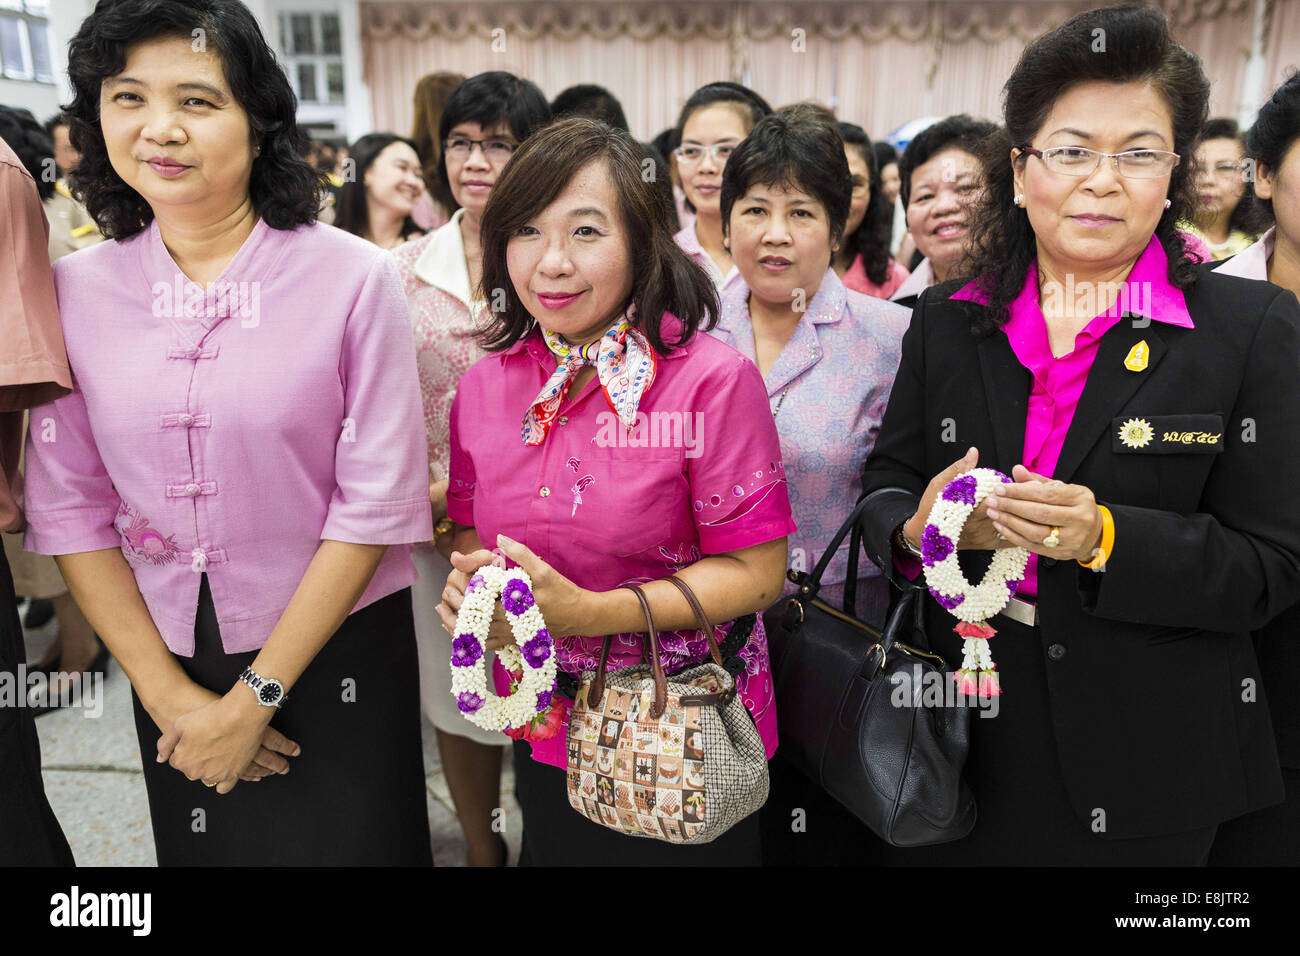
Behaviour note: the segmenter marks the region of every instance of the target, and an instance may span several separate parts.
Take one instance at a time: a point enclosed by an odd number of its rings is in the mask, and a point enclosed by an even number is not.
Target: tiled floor
[[[102,713],[92,718],[86,709],[63,709],[41,716],[36,722],[42,752],[45,788],[51,804],[69,840],[77,863],[82,866],[156,866],[150,819],[133,719],[129,684],[117,664],[112,661],[103,689]],[[423,720],[427,800],[436,866],[464,866],[464,843],[442,772],[433,727]],[[520,839],[519,812],[513,796],[513,774],[507,759],[502,781],[502,806],[506,811],[506,837],[512,861],[518,857]],[[54,621],[39,630],[26,632],[28,661],[38,661],[49,645],[56,627]]]

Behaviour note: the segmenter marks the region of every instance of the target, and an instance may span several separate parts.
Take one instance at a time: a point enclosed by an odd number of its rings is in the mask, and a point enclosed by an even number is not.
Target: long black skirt
[[[0,550],[0,678],[9,686],[4,690],[14,696],[0,706],[0,866],[73,866],[74,860],[69,845],[49,804],[43,788],[39,744],[32,711],[24,703],[27,691],[24,681],[19,680],[19,669],[25,662],[25,647],[7,559]]]
[[[409,589],[400,590],[350,615],[305,670],[271,725],[301,746],[301,755],[289,758],[290,772],[241,783],[224,796],[155,759],[160,732],[133,692],[135,716],[159,865],[259,866],[432,865],[421,739],[417,657]],[[193,658],[176,657],[191,680],[222,695],[229,691],[258,652],[224,653],[206,574],[201,583]]]
[[[762,861],[758,814],[752,814],[708,844],[683,846],[657,840],[624,835],[592,822],[574,810],[568,802],[565,770],[532,760],[530,744],[516,740],[513,751],[517,799],[524,818],[519,866],[760,866]]]

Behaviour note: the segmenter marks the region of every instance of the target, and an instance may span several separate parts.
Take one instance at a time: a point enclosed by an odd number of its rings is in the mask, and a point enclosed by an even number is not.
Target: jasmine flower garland
[[[532,593],[530,577],[521,568],[505,569],[489,564],[472,575],[457,620],[452,646],[452,693],[464,718],[488,731],[526,727],[551,705],[557,670],[554,643]],[[516,691],[503,699],[490,692],[482,662],[498,596],[509,620],[515,643],[496,652],[507,671],[522,672]]]
[[[997,633],[986,620],[1004,609],[1023,579],[1029,555],[1027,549],[1016,547],[996,550],[991,564],[982,581],[974,587],[966,580],[958,562],[956,543],[969,516],[999,483],[1011,483],[1009,477],[993,469],[976,468],[955,478],[945,486],[933,506],[922,535],[922,561],[927,586],[936,600],[960,621],[954,629],[964,640],[964,656],[961,669],[954,674],[962,693],[988,697],[1001,695],[999,678],[988,647],[988,639]]]

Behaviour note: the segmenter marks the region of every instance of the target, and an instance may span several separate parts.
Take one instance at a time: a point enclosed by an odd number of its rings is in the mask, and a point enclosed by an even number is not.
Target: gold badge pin
[[[1151,443],[1155,436],[1154,429],[1145,419],[1129,419],[1123,423],[1119,431],[1118,436],[1122,444],[1131,449],[1140,449]]]
[[[1124,365],[1129,371],[1138,372],[1147,369],[1149,357],[1149,347],[1144,339],[1132,347],[1124,361]]]

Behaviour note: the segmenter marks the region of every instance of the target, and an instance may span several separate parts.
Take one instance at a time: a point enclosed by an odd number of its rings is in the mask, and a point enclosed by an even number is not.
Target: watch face
[[[266,681],[257,692],[259,699],[263,704],[272,705],[279,701],[283,693],[283,690],[279,683],[274,681]]]

